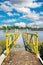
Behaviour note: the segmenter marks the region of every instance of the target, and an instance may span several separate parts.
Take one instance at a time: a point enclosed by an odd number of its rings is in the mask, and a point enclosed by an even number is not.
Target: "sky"
[[[21,27],[25,27],[27,25],[29,27],[37,27],[35,26],[39,27],[43,27],[43,0],[0,0],[0,26],[8,26],[6,25],[10,26],[14,26],[13,25]]]

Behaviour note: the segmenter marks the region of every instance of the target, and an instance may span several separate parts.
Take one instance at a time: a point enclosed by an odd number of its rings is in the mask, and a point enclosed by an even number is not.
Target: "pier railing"
[[[36,55],[37,57],[38,55],[38,33],[34,34],[35,33],[23,33],[23,36],[28,45],[30,45],[31,49]]]
[[[20,34],[19,32],[14,32],[16,33],[6,33],[6,55],[7,57],[10,52],[14,47],[14,45],[15,45],[18,38]]]

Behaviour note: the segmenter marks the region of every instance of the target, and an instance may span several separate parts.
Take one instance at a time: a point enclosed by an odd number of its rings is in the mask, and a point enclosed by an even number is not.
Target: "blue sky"
[[[43,27],[43,0],[0,0],[0,26],[6,25],[4,26],[8,25],[12,25],[25,27],[27,23],[28,28],[30,26],[34,27],[38,26],[36,27]]]

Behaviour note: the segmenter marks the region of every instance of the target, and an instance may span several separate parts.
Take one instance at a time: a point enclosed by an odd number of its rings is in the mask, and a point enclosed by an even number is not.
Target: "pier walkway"
[[[6,39],[7,42],[6,43],[7,46],[6,46],[6,57],[2,63],[2,65],[42,65],[41,62],[39,61],[39,58],[37,57],[37,53],[36,52],[28,52],[28,51],[26,51],[24,43],[26,41],[26,43],[28,43],[27,37],[26,34],[23,33],[23,34],[18,33],[17,34],[15,33],[15,39],[16,41],[13,40],[13,42],[11,41],[12,39],[11,37],[12,37],[12,35],[10,35],[11,36],[10,38],[10,41],[8,41],[8,34],[6,35],[7,38]],[[12,47],[14,45],[13,49],[10,51],[10,49],[9,46]],[[31,36],[31,38],[33,42],[33,37]],[[37,39],[38,40],[38,38],[36,39],[37,42],[36,43],[38,43]],[[35,36],[37,36],[36,34],[34,34]],[[35,50],[37,51],[36,47]],[[29,43],[31,43],[31,41]],[[8,44],[8,42],[10,43]],[[24,40],[25,39],[25,41]],[[15,44],[15,43],[17,43]],[[12,44],[14,44],[12,45]],[[37,46],[35,45],[35,46]],[[33,35],[33,34],[32,34]],[[11,42],[12,42],[12,43]]]

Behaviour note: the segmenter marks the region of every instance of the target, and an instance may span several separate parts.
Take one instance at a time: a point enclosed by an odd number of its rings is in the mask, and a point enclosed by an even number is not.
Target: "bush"
[[[39,50],[40,56],[42,59],[43,61],[43,43],[39,43]]]
[[[0,47],[2,48],[2,52],[1,50],[0,53],[3,53],[6,47],[5,46],[5,41],[0,41]]]

